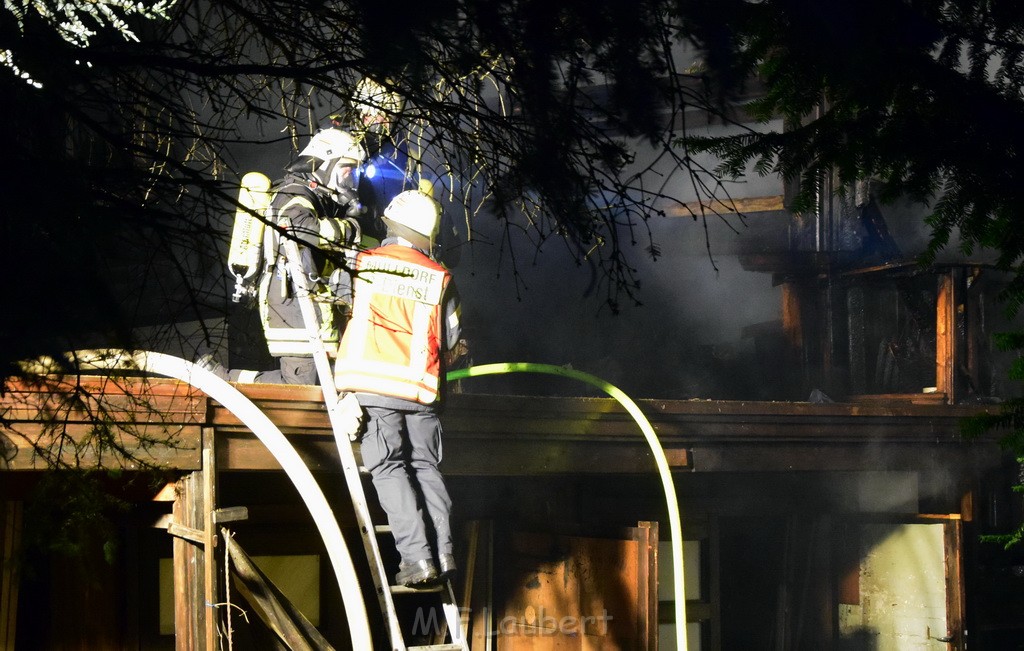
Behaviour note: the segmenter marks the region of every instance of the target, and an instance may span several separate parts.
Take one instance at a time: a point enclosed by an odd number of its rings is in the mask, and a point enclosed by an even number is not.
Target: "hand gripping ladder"
[[[391,533],[387,525],[375,526],[370,515],[363,484],[352,446],[352,436],[359,429],[362,410],[351,393],[340,400],[334,385],[332,369],[325,346],[320,336],[316,310],[311,297],[306,276],[301,267],[298,246],[290,234],[285,234],[283,238],[288,264],[310,342],[323,394],[335,439],[345,480],[353,505],[357,524],[363,541],[370,572],[388,634],[391,651],[469,651],[450,580],[446,580],[438,586],[426,588],[409,588],[390,584],[380,551],[378,534]],[[394,596],[420,593],[435,592],[439,594],[451,643],[408,646],[396,610]],[[291,224],[283,223],[284,228],[289,228]]]

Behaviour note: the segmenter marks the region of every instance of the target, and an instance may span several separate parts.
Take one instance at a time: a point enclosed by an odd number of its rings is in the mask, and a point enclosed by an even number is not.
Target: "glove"
[[[354,201],[349,203],[345,213],[346,217],[352,219],[356,219],[367,214],[367,208],[357,201]]]
[[[460,339],[454,347],[445,352],[445,361],[447,367],[452,367],[469,353],[468,342],[464,339]]]
[[[365,416],[361,406],[352,393],[346,393],[340,399],[337,405],[337,411],[339,415],[339,420],[343,422],[343,428],[348,434],[350,441],[355,442],[361,438]]]
[[[329,277],[327,285],[331,294],[340,299],[344,299],[349,295],[351,288],[351,279],[349,273],[343,269],[339,268],[333,270]]]

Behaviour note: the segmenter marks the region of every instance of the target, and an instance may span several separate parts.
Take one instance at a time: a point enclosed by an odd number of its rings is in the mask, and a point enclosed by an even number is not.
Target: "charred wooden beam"
[[[876,467],[879,457],[872,452],[885,447],[887,462],[918,468],[933,454],[942,459],[999,452],[993,441],[968,444],[959,437],[959,420],[986,407],[940,404],[938,395],[918,395],[913,398],[876,396],[868,403],[765,402],[694,400],[637,400],[655,429],[672,467],[679,471],[721,471],[788,468],[849,469]],[[647,443],[630,415],[612,399],[453,394],[442,417],[447,441],[444,465],[446,473],[470,476],[648,473],[655,469]],[[188,396],[188,407],[170,415],[153,410],[153,401],[139,400],[137,411],[122,414],[126,423],[187,425],[195,430],[194,438],[164,455],[157,446],[126,438],[129,453],[148,456],[159,467],[189,471],[201,468],[202,427],[210,427],[217,437],[216,466],[223,471],[276,469],[278,464],[257,438],[232,414],[211,399],[192,396],[190,388],[172,380],[153,380],[117,390],[138,391],[141,397],[178,396],[161,404],[174,405],[181,396]],[[320,391],[315,387],[238,384],[238,388],[281,428],[312,471],[338,473],[337,449]],[[18,448],[7,456],[6,470],[38,468],[31,448]],[[89,413],[69,413],[65,430],[90,427]],[[40,427],[42,423],[27,412],[4,428]],[[84,468],[118,460],[102,456],[79,460]],[[38,445],[46,444],[45,433],[39,429]],[[13,396],[11,392],[0,401],[0,409]]]
[[[682,217],[690,217],[694,215],[713,214],[725,215],[730,214],[745,214],[780,211],[785,210],[782,195],[771,195],[767,196],[736,198],[723,201],[718,199],[710,199],[699,201],[689,202],[680,206],[676,206],[667,211],[669,216]]]
[[[20,551],[21,541],[23,505],[20,500],[0,500],[0,554],[0,649],[15,649],[20,578],[19,580],[17,557]]]
[[[961,267],[954,267],[939,277],[938,284],[936,316],[936,383],[937,391],[946,395],[949,404],[955,404],[966,395],[965,379],[960,367],[966,364],[967,349],[966,316],[965,300],[967,287],[965,270]]]

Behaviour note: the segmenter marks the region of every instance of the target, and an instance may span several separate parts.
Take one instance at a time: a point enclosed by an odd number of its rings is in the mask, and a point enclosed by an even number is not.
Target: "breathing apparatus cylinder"
[[[255,287],[247,287],[247,280],[256,278],[262,264],[262,243],[265,224],[262,220],[270,204],[271,196],[270,192],[271,182],[267,176],[259,172],[249,172],[242,177],[232,233],[228,257],[228,266],[236,281],[234,293],[232,297],[233,302],[239,302],[242,296],[255,293]]]

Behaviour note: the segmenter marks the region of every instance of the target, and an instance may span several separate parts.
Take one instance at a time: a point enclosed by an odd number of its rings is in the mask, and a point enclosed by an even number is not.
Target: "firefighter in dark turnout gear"
[[[450,520],[451,501],[438,466],[442,456],[438,409],[442,399],[445,355],[458,346],[461,332],[459,299],[450,272],[430,256],[440,220],[440,207],[430,196],[417,190],[400,193],[383,212],[388,234],[380,247],[359,253],[354,270],[351,319],[343,334],[335,370],[335,382],[339,391],[354,393],[366,416],[366,430],[361,442],[362,461],[370,472],[381,505],[386,512],[401,559],[397,582],[409,586],[429,583],[455,571]]]
[[[355,86],[351,100],[349,128],[365,148],[367,157],[360,166],[357,187],[360,202],[368,211],[362,223],[365,233],[379,240],[383,238],[386,229],[382,217],[383,211],[399,193],[412,190],[420,190],[430,194],[436,182],[430,175],[430,166],[423,163],[424,154],[423,145],[430,140],[417,122],[421,113],[414,109],[406,117],[406,101],[397,93],[371,78],[365,76]],[[435,250],[430,254],[450,269],[459,263],[461,249],[455,223],[444,221],[447,215],[442,213],[442,222],[435,240]],[[332,124],[339,125],[345,123],[345,115],[332,116]]]
[[[279,359],[280,369],[257,373],[242,371],[236,380],[270,383],[317,384],[317,379],[308,332],[301,312],[295,280],[287,260],[284,238],[294,237],[299,245],[301,271],[305,276],[305,285],[312,290],[318,313],[320,335],[330,353],[335,352],[345,310],[336,301],[330,285],[345,273],[345,256],[353,256],[361,231],[357,218],[363,213],[356,194],[354,171],[364,157],[360,144],[346,131],[331,128],[319,131],[289,167],[284,178],[274,183],[263,240],[265,268],[257,291],[261,322],[270,354]]]

